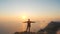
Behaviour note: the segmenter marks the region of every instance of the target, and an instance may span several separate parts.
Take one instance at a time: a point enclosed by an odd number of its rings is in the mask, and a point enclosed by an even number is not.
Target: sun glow
[[[22,19],[25,19],[23,20],[27,19],[27,16],[22,16]]]
[[[18,16],[20,20],[21,21],[25,21],[30,18],[32,17],[27,13],[22,13]]]

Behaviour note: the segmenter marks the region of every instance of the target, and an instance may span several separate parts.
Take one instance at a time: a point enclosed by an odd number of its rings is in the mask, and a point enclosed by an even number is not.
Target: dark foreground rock
[[[37,34],[34,32],[16,32],[13,34]]]

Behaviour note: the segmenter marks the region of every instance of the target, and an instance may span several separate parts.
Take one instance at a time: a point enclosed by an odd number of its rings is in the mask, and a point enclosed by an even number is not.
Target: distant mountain
[[[42,33],[47,32],[47,34],[56,34],[57,30],[59,30],[60,28],[60,22],[51,21],[44,29],[38,31],[38,33]]]

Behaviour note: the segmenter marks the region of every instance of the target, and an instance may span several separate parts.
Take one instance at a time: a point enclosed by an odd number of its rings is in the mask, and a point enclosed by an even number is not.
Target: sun
[[[19,17],[21,21],[26,21],[29,17],[29,15],[24,13],[22,15],[21,13]]]
[[[25,20],[27,19],[27,16],[23,15],[25,16],[22,16],[22,19]]]

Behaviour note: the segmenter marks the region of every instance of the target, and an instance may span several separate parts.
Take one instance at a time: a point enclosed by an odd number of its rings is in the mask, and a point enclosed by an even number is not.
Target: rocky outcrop
[[[48,32],[46,33],[48,34],[56,34],[57,30],[59,30],[60,28],[60,22],[52,21],[42,30],[37,31],[40,33]]]

